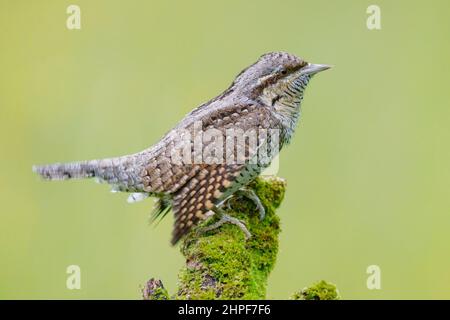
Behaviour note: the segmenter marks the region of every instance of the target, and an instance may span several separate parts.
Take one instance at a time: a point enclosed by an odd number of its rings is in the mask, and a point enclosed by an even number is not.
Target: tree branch
[[[266,210],[266,217],[261,222],[256,206],[252,201],[242,198],[231,198],[225,211],[244,222],[252,235],[247,241],[242,231],[236,225],[226,224],[217,229],[203,233],[195,231],[216,222],[214,217],[203,223],[185,238],[181,246],[181,253],[186,257],[186,265],[180,270],[177,293],[171,298],[179,299],[265,299],[267,282],[268,277],[274,266],[278,250],[278,235],[280,231],[279,217],[274,213],[283,200],[286,186],[285,180],[276,177],[258,178],[248,186],[253,189],[260,199]],[[160,280],[150,279],[143,290],[144,299],[160,300],[169,298],[168,294]],[[313,297],[331,297],[331,295],[307,294],[305,289],[299,293],[295,294],[290,298],[295,299]],[[307,291],[316,293],[323,291],[319,290]],[[325,288],[330,291],[330,287]]]

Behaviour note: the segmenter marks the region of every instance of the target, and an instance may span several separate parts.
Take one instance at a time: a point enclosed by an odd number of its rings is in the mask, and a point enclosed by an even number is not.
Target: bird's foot
[[[251,234],[247,228],[244,222],[227,214],[221,209],[216,207],[214,211],[215,211],[215,215],[219,215],[219,220],[216,222],[208,226],[204,227],[198,231],[202,233],[207,232],[216,229],[223,225],[224,223],[228,223],[233,224],[239,227],[243,232],[245,236],[245,237],[247,241],[250,237],[251,239]]]
[[[259,216],[261,221],[265,218],[265,214],[266,214],[264,206],[263,206],[261,201],[258,196],[254,191],[254,190],[244,187],[238,190],[237,190],[233,196],[243,197],[248,199],[252,201],[256,206],[259,213]]]

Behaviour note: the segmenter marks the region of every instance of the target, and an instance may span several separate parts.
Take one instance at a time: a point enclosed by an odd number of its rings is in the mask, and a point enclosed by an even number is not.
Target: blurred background
[[[306,91],[301,122],[291,145],[281,153],[279,175],[288,180],[288,191],[279,213],[282,223],[279,256],[268,285],[268,298],[282,299],[321,278],[336,284],[345,299],[450,298],[450,179],[449,32],[449,1],[255,1],[46,1],[0,1],[0,298],[60,298],[64,299],[99,298],[140,299],[140,287],[151,277],[161,278],[171,293],[176,289],[177,272],[184,262],[179,250],[168,245],[173,221],[171,214],[157,227],[147,226],[153,200],[127,205],[127,195],[109,193],[109,187],[89,181],[43,182],[30,171],[33,164],[100,158],[138,152],[154,143],[192,109],[223,91],[238,73],[265,52],[285,50],[314,63],[332,64],[334,68],[315,77]],[[66,268],[70,265],[81,266],[81,290],[66,289]],[[373,3],[381,7],[381,30],[368,30],[366,8]],[[67,30],[67,8],[71,3],[81,7],[81,30]],[[368,265],[381,267],[381,290],[369,290],[366,285]]]

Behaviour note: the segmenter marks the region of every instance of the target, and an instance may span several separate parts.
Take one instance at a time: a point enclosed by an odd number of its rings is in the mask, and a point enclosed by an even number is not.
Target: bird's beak
[[[313,75],[317,73],[331,68],[331,66],[322,64],[316,64],[308,63],[308,65],[303,68],[302,69],[302,73],[305,74]]]

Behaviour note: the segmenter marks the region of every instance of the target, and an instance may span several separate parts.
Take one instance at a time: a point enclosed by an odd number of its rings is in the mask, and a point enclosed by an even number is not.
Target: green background
[[[111,194],[108,187],[88,181],[44,183],[30,171],[33,164],[109,157],[140,151],[155,142],[190,110],[224,90],[238,72],[267,51],[285,50],[315,63],[334,64],[334,68],[315,77],[306,91],[301,122],[291,145],[281,154],[279,175],[288,180],[288,193],[279,211],[282,221],[279,258],[269,281],[268,297],[281,299],[322,278],[337,284],[344,299],[450,298],[450,140],[449,71],[450,43],[449,1],[156,1],[24,1],[0,0],[0,298],[140,298],[139,286],[151,277],[161,278],[172,293],[176,286],[176,274],[184,262],[177,248],[170,247],[171,215],[156,228],[148,226],[147,219],[152,207],[152,199],[130,206],[124,194]],[[70,3],[81,6],[82,30],[66,29],[66,8]],[[369,31],[366,26],[366,8],[371,4],[380,5],[382,30]],[[73,264],[81,266],[81,290],[66,289],[66,266]],[[366,289],[366,268],[373,264],[381,266],[381,290]]]

